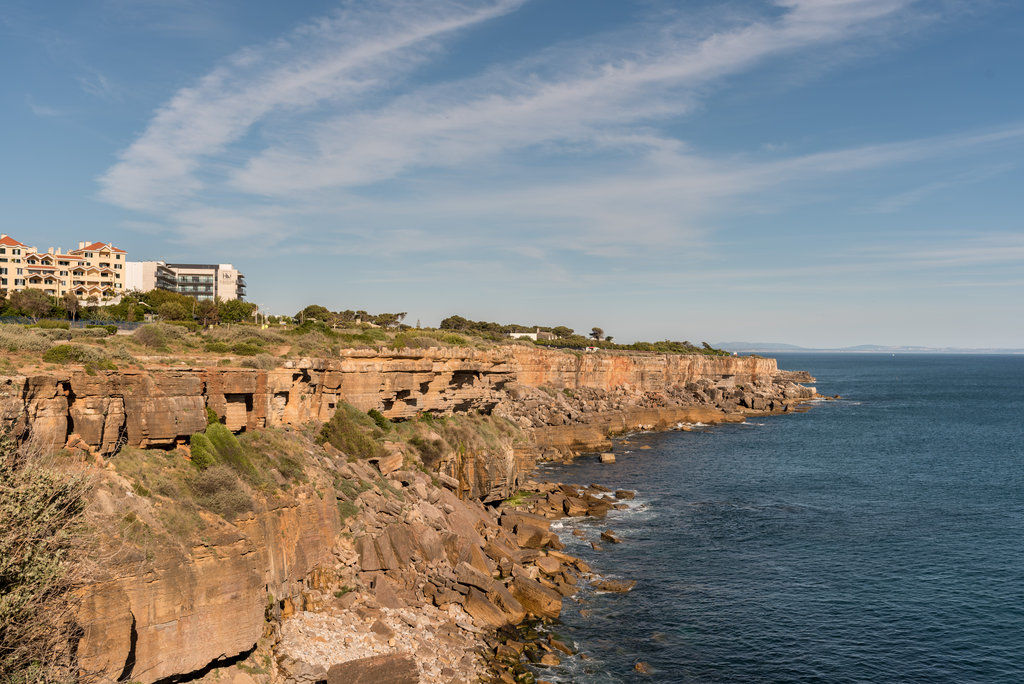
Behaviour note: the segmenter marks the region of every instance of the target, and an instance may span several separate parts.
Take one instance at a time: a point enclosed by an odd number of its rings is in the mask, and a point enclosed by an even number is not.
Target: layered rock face
[[[48,443],[61,447],[73,433],[103,456],[115,452],[119,444],[139,447],[172,446],[205,426],[208,406],[234,431],[329,419],[340,401],[346,401],[365,411],[373,407],[396,419],[411,417],[422,411],[446,413],[476,410],[488,413],[503,395],[504,386],[515,377],[509,356],[472,350],[434,348],[407,352],[398,351],[346,350],[340,359],[289,362],[282,368],[267,371],[227,368],[104,371],[92,376],[83,371],[54,375],[0,377],[0,427],[13,428],[16,434],[30,433]]]
[[[276,601],[296,600],[307,586],[309,574],[331,556],[340,528],[335,502],[303,493],[231,525],[208,515],[202,542],[183,547],[166,543],[148,544],[113,557],[103,580],[85,589],[79,620],[84,633],[78,649],[80,669],[105,681],[151,682],[200,669],[218,658],[234,656],[252,648],[264,631],[268,597]]]
[[[516,370],[516,379],[522,385],[532,387],[548,386],[556,388],[613,390],[624,387],[636,392],[659,391],[700,379],[715,379],[733,378],[739,382],[752,382],[756,380],[770,380],[779,372],[775,359],[752,357],[737,357],[693,355],[624,353],[593,353],[575,354],[517,345],[511,352]]]
[[[344,350],[340,359],[287,362],[286,367],[267,371],[225,368],[104,371],[92,376],[83,371],[54,375],[0,377],[0,427],[13,428],[16,434],[30,433],[60,447],[74,434],[103,456],[122,446],[173,446],[204,426],[208,406],[234,431],[328,419],[342,400],[364,410],[376,408],[392,419],[410,418],[420,412],[449,413],[475,410],[488,413],[504,401],[520,401],[519,388],[595,390],[617,396],[621,403],[646,408],[645,394],[677,392],[671,403],[714,404],[733,401],[737,385],[771,390],[750,393],[750,409],[769,410],[780,379],[793,384],[773,359],[659,354],[573,354],[524,346],[513,346],[483,351],[442,348],[407,350]],[[578,410],[589,413],[604,409],[584,405]],[[679,388],[694,387],[688,396],[677,395]]]

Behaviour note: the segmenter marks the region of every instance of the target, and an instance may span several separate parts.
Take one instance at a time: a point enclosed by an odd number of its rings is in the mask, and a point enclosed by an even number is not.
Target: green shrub
[[[229,346],[235,343],[256,340],[263,343],[284,344],[288,339],[280,333],[269,329],[265,330],[251,325],[223,325],[215,327],[205,332],[204,336],[208,341],[224,343]]]
[[[194,321],[177,319],[175,320],[169,320],[165,321],[165,325],[183,329],[189,332],[196,332],[201,328],[200,324]]]
[[[215,341],[209,341],[205,343],[206,351],[214,353],[227,353],[231,351],[231,345],[223,342]]]
[[[32,325],[32,327],[43,329],[55,329],[70,330],[70,323],[67,321],[45,320],[41,320]]]
[[[372,437],[372,431],[375,427],[373,420],[367,415],[360,412],[348,403],[342,403],[330,420],[324,425],[319,436],[320,443],[328,442],[341,451],[351,457],[362,459],[375,457],[383,454],[383,447]]]
[[[216,412],[210,407],[206,407],[207,425],[220,422],[220,419]]]
[[[234,345],[230,350],[235,354],[241,356],[256,356],[262,352],[262,348],[260,345],[249,342],[242,342]]]
[[[195,433],[190,437],[191,459],[191,463],[200,470],[204,470],[216,463],[216,451],[209,439],[204,433]]]
[[[300,336],[316,332],[331,338],[337,338],[337,333],[326,324],[320,321],[314,320],[307,320],[300,324],[288,332],[293,335]]]
[[[271,370],[278,366],[279,360],[275,357],[268,354],[259,354],[257,356],[243,360],[239,365],[245,368],[252,368],[262,370]]]
[[[408,440],[410,444],[416,448],[420,455],[421,461],[429,468],[434,468],[445,452],[445,444],[442,440],[436,439],[431,441],[421,436],[417,435],[412,437]]]
[[[371,409],[367,412],[369,416],[380,429],[386,432],[391,430],[393,427],[393,423],[387,418],[377,409]]]
[[[242,476],[252,481],[258,480],[258,472],[249,459],[235,436],[224,424],[217,422],[208,425],[205,434],[212,445],[217,461],[229,465]]]
[[[339,515],[341,523],[344,524],[348,518],[358,515],[360,508],[352,503],[347,501],[339,500],[337,503],[339,511]]]
[[[245,489],[237,474],[229,467],[222,465],[215,465],[188,478],[188,485],[198,505],[217,514],[229,521],[233,520],[245,512],[255,510],[254,502]]]
[[[110,370],[117,368],[100,350],[94,348],[68,344],[59,344],[52,347],[45,352],[42,358],[43,362],[60,364],[75,363],[81,363],[89,370],[101,369]]]
[[[20,352],[37,352],[47,350],[51,345],[51,341],[37,330],[23,327],[19,325],[12,325],[0,324],[0,349],[13,353]]]
[[[179,326],[162,323],[154,323],[142,326],[133,333],[133,337],[139,342],[145,346],[157,349],[165,348],[169,342],[179,339],[184,336],[185,330]]]
[[[115,325],[109,325],[87,324],[84,329],[95,330],[104,330],[109,335],[115,335],[118,331],[118,327]]]

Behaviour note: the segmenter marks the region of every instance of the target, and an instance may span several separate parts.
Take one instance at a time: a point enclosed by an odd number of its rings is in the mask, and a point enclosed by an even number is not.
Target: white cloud
[[[716,213],[739,206],[738,199],[788,184],[969,152],[1023,139],[1024,126],[805,154],[790,153],[786,142],[750,157],[699,154],[671,128],[721,80],[781,58],[827,53],[837,45],[898,33],[918,20],[913,0],[785,0],[763,15],[731,16],[717,25],[695,28],[681,10],[672,11],[657,30],[631,28],[552,47],[527,59],[488,66],[475,75],[439,83],[416,83],[407,78],[459,31],[516,10],[524,0],[391,0],[343,10],[297,29],[277,41],[240,52],[170,100],[101,180],[103,198],[163,223],[179,237],[230,240],[256,236],[272,247],[298,232],[312,249],[356,254],[437,252],[478,247],[543,262],[562,250],[601,259],[621,257],[670,243],[700,254]]]
[[[908,6],[908,0],[845,0],[827,2],[785,2],[786,11],[779,20],[761,20],[694,39],[679,39],[675,26],[636,45],[610,50],[602,37],[594,40],[599,46],[573,55],[553,50],[548,59],[573,66],[566,69],[548,68],[559,76],[545,79],[535,78],[536,60],[504,67],[464,81],[420,88],[381,107],[343,115],[313,127],[309,135],[271,147],[248,162],[233,178],[236,189],[259,195],[285,195],[324,188],[361,186],[394,178],[414,169],[460,168],[470,163],[492,162],[504,153],[557,143],[637,147],[621,129],[681,116],[702,86],[768,59],[832,41],[849,41]],[[679,141],[661,140],[664,145],[675,146]]]
[[[351,8],[304,26],[269,45],[240,52],[202,78],[195,86],[182,89],[158,111],[144,133],[120,157],[120,161],[100,179],[102,196],[110,202],[131,209],[154,211],[172,207],[204,188],[200,177],[205,165],[267,117],[284,112],[293,114],[326,102],[338,103],[387,85],[387,81],[424,58],[436,38],[515,9],[523,0],[496,0],[474,3],[441,2],[419,3],[412,0],[389,0],[375,3],[372,9]]]
[[[26,95],[26,104],[31,112],[38,117],[51,118],[62,116],[63,112],[56,108],[38,103],[31,95]]]

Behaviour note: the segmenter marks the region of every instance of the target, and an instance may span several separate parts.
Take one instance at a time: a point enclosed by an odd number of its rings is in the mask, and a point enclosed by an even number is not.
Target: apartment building
[[[61,249],[50,247],[44,253],[5,234],[0,233],[0,289],[9,292],[31,289],[38,289],[52,296],[61,296],[71,291],[81,300],[94,300],[98,302],[105,302],[118,297],[125,291],[125,267],[127,263],[127,253],[109,243],[80,241],[77,248],[64,253]]]
[[[145,291],[160,289],[177,292],[201,299],[212,299],[217,298],[221,300],[244,299],[246,292],[245,276],[231,264],[201,264],[167,263],[158,260],[148,262],[128,262],[128,271],[127,289]]]

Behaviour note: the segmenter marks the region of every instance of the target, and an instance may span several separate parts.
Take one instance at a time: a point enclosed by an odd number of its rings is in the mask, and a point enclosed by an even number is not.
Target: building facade
[[[244,299],[246,292],[245,276],[230,264],[199,264],[167,263],[160,261],[128,262],[127,290],[149,291],[155,289],[167,290],[195,297],[200,300],[217,298],[221,300]]]
[[[64,253],[61,249],[50,247],[44,253],[5,234],[0,234],[0,290],[11,292],[29,289],[38,289],[51,296],[59,297],[71,291],[79,300],[103,302],[118,298],[125,290],[127,253],[109,243],[81,241],[77,248]]]

